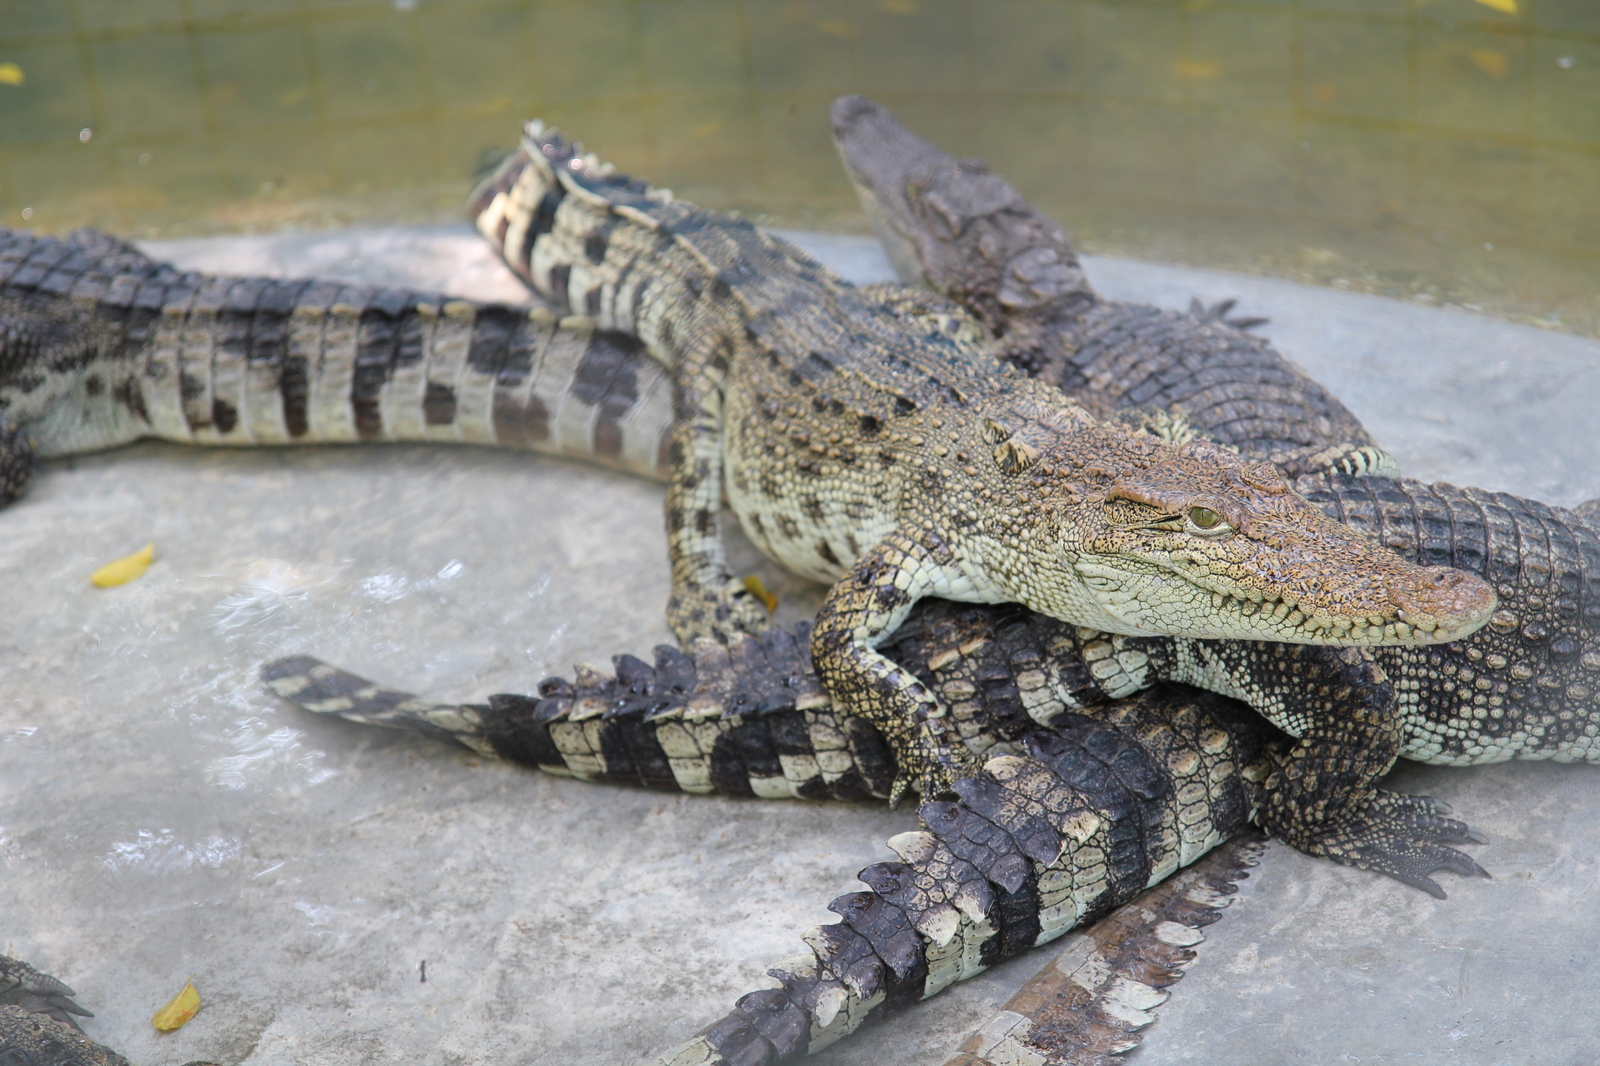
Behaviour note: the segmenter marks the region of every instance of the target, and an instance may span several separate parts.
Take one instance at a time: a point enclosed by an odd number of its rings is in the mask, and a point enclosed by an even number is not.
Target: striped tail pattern
[[[864,719],[835,714],[810,664],[810,623],[730,642],[696,641],[686,653],[665,644],[655,649],[653,666],[631,655],[615,656],[613,673],[581,665],[570,680],[552,677],[540,683],[537,696],[498,694],[479,704],[441,704],[383,688],[303,655],[264,666],[262,676],[277,695],[305,709],[460,743],[482,754],[566,776],[670,790],[777,798],[846,799],[887,798],[894,776],[892,757],[879,732]],[[1078,659],[1049,653],[1073,638],[1072,627],[1007,607],[975,607],[930,600],[897,635],[892,654],[943,696],[962,738],[976,755],[1017,751],[1015,740],[1071,706],[1104,700]]]
[[[1051,729],[1022,737],[1023,754],[991,757],[979,775],[956,782],[958,800],[927,803],[919,810],[925,827],[888,841],[902,861],[873,864],[859,874],[869,890],[841,896],[829,906],[843,921],[804,934],[807,951],[769,970],[777,985],[739,998],[733,1012],[654,1061],[656,1066],[770,1066],[820,1050],[881,1014],[908,1006],[998,961],[1102,917],[1247,826],[1264,781],[1285,750],[1253,714],[1222,698],[1166,686],[1105,708],[1094,718],[1068,713]],[[1134,1042],[1127,1032],[1145,1023],[1185,956],[1153,952],[1143,962],[1135,945],[1123,962],[1136,977],[1097,981],[1086,943],[1069,959],[1066,980],[1086,989],[1097,1010],[1125,1023],[1107,1042],[1123,1050]],[[1150,935],[1177,949],[1193,944],[1203,919],[1176,898],[1169,903],[1184,921],[1156,919]],[[971,1066],[1006,1038],[1003,1033],[960,1062]],[[1090,1011],[1087,1036],[1108,1035]],[[1011,1019],[1017,1042],[1036,1034]],[[1073,996],[1067,992],[1056,1003],[1071,1011]],[[1035,1016],[1050,1022],[1042,1002]]]
[[[653,478],[663,477],[671,391],[661,367],[639,353],[639,342],[572,315],[561,319],[545,308],[482,303],[402,290],[325,281],[215,276],[180,272],[102,234],[83,230],[63,240],[0,228],[0,408],[11,428],[26,430],[41,457],[70,454],[153,436],[186,443],[237,445],[395,441],[461,442],[519,447],[587,459]]]

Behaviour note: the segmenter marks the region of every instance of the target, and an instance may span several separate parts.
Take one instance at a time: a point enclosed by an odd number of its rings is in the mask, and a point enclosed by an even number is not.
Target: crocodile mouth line
[[[1166,597],[1152,595],[1152,590],[1179,582],[1190,586],[1195,602],[1208,602],[1211,617],[1221,621],[1207,627],[1203,639],[1271,640],[1280,642],[1326,644],[1335,646],[1422,645],[1445,643],[1466,636],[1483,625],[1489,611],[1464,612],[1458,622],[1398,606],[1365,612],[1353,608],[1343,615],[1307,606],[1304,599],[1288,593],[1234,593],[1208,588],[1190,580],[1180,572],[1160,569],[1144,573],[1141,580],[1127,582],[1127,575],[1097,568],[1083,575],[1103,610],[1141,632],[1171,631],[1158,621]]]

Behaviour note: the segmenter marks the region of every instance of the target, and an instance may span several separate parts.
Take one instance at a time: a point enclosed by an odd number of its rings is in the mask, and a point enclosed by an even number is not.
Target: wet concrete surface
[[[763,982],[764,968],[798,951],[801,930],[833,919],[824,908],[914,815],[871,807],[670,796],[548,778],[401,735],[307,715],[273,701],[254,679],[260,663],[283,654],[310,652],[377,680],[445,700],[531,689],[546,673],[662,642],[666,580],[658,487],[574,463],[478,448],[415,447],[216,451],[152,444],[46,465],[23,501],[0,516],[6,609],[0,616],[0,861],[9,891],[0,947],[66,979],[95,1014],[86,1031],[138,1062],[629,1064],[682,1040]],[[1495,880],[1450,880],[1448,901],[1272,847],[1129,1063],[1582,1063],[1599,1047],[1600,772],[1588,767],[1512,764],[1478,769],[1402,769],[1395,786],[1444,798],[1492,840],[1473,851]],[[1094,259],[1089,274],[1106,295],[1176,305],[1237,295],[1243,312],[1273,317],[1263,332],[1347,401],[1412,473],[1574,503],[1600,494],[1600,448],[1591,429],[1600,394],[1600,344],[1480,317],[1220,272]],[[443,228],[169,243],[153,250],[202,269],[334,275],[506,299],[519,293],[463,229]],[[936,1064],[1045,960],[1017,959],[825,1054],[828,1064]],[[115,590],[92,589],[87,573],[153,538],[158,560],[143,579]],[[864,281],[888,270],[870,241],[812,240],[817,253]],[[156,1034],[148,1019],[192,975],[206,1006],[176,1034]],[[791,617],[815,605],[815,589],[767,570]]]

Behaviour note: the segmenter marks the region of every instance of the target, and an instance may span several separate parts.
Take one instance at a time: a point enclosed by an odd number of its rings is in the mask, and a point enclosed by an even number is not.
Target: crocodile
[[[866,552],[832,596],[814,635],[825,684],[882,727],[896,750],[897,796],[915,783],[929,796],[970,763],[937,702],[871,645],[924,593],[983,599],[1012,598],[988,574],[1009,575],[1014,589],[1056,613],[1116,630],[1246,634],[1329,643],[1439,642],[1479,626],[1493,607],[1493,589],[1449,568],[1412,566],[1326,519],[1290,490],[1273,468],[1203,442],[1175,445],[1116,423],[1098,423],[1047,386],[1008,371],[983,351],[866,300],[796,252],[738,225],[706,222],[704,234],[732,235],[789,267],[774,274],[831,305],[854,310],[889,350],[889,392],[865,388],[876,444],[823,442],[788,454],[791,475],[815,479],[809,490],[771,501],[794,526],[844,510],[898,526],[837,542]],[[150,437],[220,444],[424,439],[551,446],[549,411],[533,362],[580,359],[573,392],[597,369],[616,389],[575,408],[585,429],[576,446],[637,469],[659,467],[661,450],[625,455],[652,435],[610,432],[621,410],[642,418],[649,407],[627,402],[627,390],[652,386],[647,368],[589,320],[567,327],[546,310],[480,305],[405,292],[301,281],[207,277],[175,271],[102,234],[56,242],[6,230],[0,250],[0,315],[4,328],[0,405],[18,466],[26,444],[48,457]],[[1385,838],[1390,813],[1350,811],[1304,794],[1299,777],[1286,777],[1272,819],[1276,833],[1312,848],[1333,819],[1340,837]],[[682,516],[683,493],[706,492],[712,466],[671,459],[688,425],[681,413],[655,410],[669,442],[669,512]],[[1335,723],[1339,747],[1385,751],[1394,723]],[[892,515],[869,481],[839,474],[859,461],[911,486]],[[840,325],[801,306],[761,320],[774,337],[805,324]],[[551,239],[592,220],[573,195],[555,210]],[[693,270],[662,268],[629,290],[680,282],[685,293],[700,283]],[[584,255],[630,257],[626,226]],[[702,515],[672,533],[680,547],[715,527]],[[736,469],[730,488],[770,481],[757,464]],[[854,501],[828,493],[824,467],[853,484]],[[788,403],[789,443],[816,410]],[[912,500],[941,484],[940,510],[913,510]],[[620,196],[636,184],[601,174],[590,183]],[[923,397],[935,369],[947,375],[952,394]],[[751,435],[771,431],[777,423],[758,413],[741,423]],[[1001,488],[1031,496],[994,516]],[[950,409],[964,388],[987,413]],[[791,380],[781,374],[761,403],[772,406]],[[673,318],[656,316],[652,337],[674,335]],[[663,262],[670,266],[687,253],[668,240]],[[599,168],[560,167],[575,182]],[[920,434],[953,433],[953,450]],[[1062,553],[1038,558],[1048,533]],[[1007,552],[971,557],[993,541]],[[640,204],[674,207],[639,191]],[[856,368],[836,380],[860,385]]]
[[[1034,376],[1053,383],[1098,415],[1133,406],[1180,410],[1192,425],[1250,457],[1272,461],[1290,477],[1329,472],[1399,476],[1398,464],[1339,400],[1248,329],[1261,319],[1229,320],[1230,303],[1207,309],[1193,303],[1188,313],[1102,299],[1092,290],[1067,234],[979,160],[958,160],[904,129],[887,109],[860,95],[836,99],[830,114],[834,141],[848,177],[900,278],[950,297],[994,336],[999,356]]]
[[[1262,783],[1290,751],[1290,740],[1232,699],[1164,685],[1111,705],[1056,710],[1045,728],[1019,707],[1013,692],[1070,626],[1008,606],[977,608],[940,601],[919,608],[915,623],[896,634],[893,650],[915,673],[948,698],[967,694],[969,723],[992,742],[982,748],[988,772],[956,783],[957,800],[926,802],[920,811],[926,831],[898,836],[890,845],[914,866],[925,857],[936,872],[933,903],[892,888],[910,876],[899,864],[877,864],[861,873],[873,892],[844,897],[831,906],[846,922],[805,936],[814,955],[780,965],[783,989],[742,998],[737,1012],[661,1062],[776,1062],[819,1049],[873,1017],[908,1005],[1009,955],[1105,916],[1247,827],[1263,795]],[[804,660],[806,623],[788,635],[741,636],[730,650],[703,641],[689,654],[663,645],[655,667],[619,656],[615,677],[583,668],[568,682],[552,678],[536,697],[498,695],[479,705],[438,704],[382,688],[304,656],[281,660],[262,671],[276,693],[306,709],[466,743],[485,754],[584,778],[745,795],[857,798],[861,781],[882,792],[893,779],[887,744],[868,722],[840,716]],[[1126,914],[1093,937],[1131,949],[1138,940]],[[1066,841],[1030,820],[1029,813],[1068,827]],[[960,860],[931,853],[933,836],[950,843]],[[1087,807],[1067,801],[1067,791],[1087,797]],[[789,1036],[772,1040],[775,1019]],[[775,690],[794,695],[784,707]],[[1182,903],[1185,885],[1168,902]]]
[[[1334,463],[1297,479],[1297,486],[1330,513],[1419,562],[1457,565],[1494,581],[1502,601],[1491,626],[1465,639],[1428,650],[1374,649],[1370,662],[1261,644],[1130,638],[1085,631],[1077,645],[1061,644],[1053,654],[1090,663],[1107,699],[1163,679],[1183,681],[1240,697],[1288,731],[1303,736],[1320,715],[1304,709],[1314,684],[1334,694],[1347,716],[1397,716],[1403,724],[1392,748],[1374,758],[1387,766],[1395,755],[1461,766],[1512,758],[1589,759],[1594,716],[1589,700],[1600,674],[1600,548],[1592,528],[1573,513],[1514,496],[1384,477],[1382,463]],[[1102,304],[1105,336],[1033,329],[1036,372],[1078,360],[1050,380],[1079,396],[1105,395],[1109,409],[1154,401],[1188,403],[1220,443],[1304,462],[1307,452],[1359,456],[1371,437],[1327,394],[1261,342],[1209,315],[1176,315],[1151,308]],[[993,266],[1010,258],[949,250],[947,236],[983,231],[997,248],[1025,250],[1042,244],[1076,276],[1076,258],[1064,235],[1000,180],[973,165],[961,165],[900,129],[874,104],[846,97],[834,110],[844,156],[865,155],[856,180],[876,200],[893,199],[884,189],[917,188],[917,182],[879,157],[943,170],[941,204],[1000,204],[1003,208],[943,230],[907,210],[898,215],[918,275],[935,274],[979,316],[986,301],[1001,340],[1019,328],[1000,321],[1018,301],[997,299],[1006,277]],[[526,262],[536,205],[511,194],[522,176],[515,156],[474,200],[475,222],[514,269]],[[1442,889],[1426,874],[1438,868],[1477,873],[1475,864],[1435,841],[1418,840],[1417,850],[1401,862],[1356,860],[1440,896]],[[943,312],[914,296],[889,296],[929,314],[963,315],[957,306]],[[860,138],[860,121],[839,122],[841,115],[871,118],[873,138]],[[1312,437],[1294,436],[1298,417],[1318,422]],[[927,219],[950,219],[951,209],[927,212]],[[1228,371],[1220,380],[1206,371],[1220,362]],[[666,404],[666,397],[641,395],[638,402]],[[1266,416],[1287,402],[1292,415]],[[1085,283],[1068,287],[1092,301]],[[1129,318],[1116,329],[1119,306]]]
[[[508,265],[545,298],[640,338],[651,355],[674,368],[675,437],[666,508],[674,592],[668,620],[681,640],[760,626],[739,605],[749,594],[726,573],[717,522],[723,493],[756,547],[792,570],[833,584],[812,633],[812,651],[825,687],[843,705],[886,730],[900,771],[892,800],[912,787],[933,796],[973,765],[946,722],[946,709],[877,647],[925,595],[981,602],[1011,600],[1100,630],[1346,645],[1438,643],[1468,633],[1494,609],[1492,589],[1449,568],[1421,568],[1364,596],[1367,625],[1308,614],[1301,590],[1368,585],[1376,571],[1369,541],[1348,539],[1293,491],[1275,466],[1201,440],[1175,445],[1118,422],[1099,422],[1049,384],[1021,376],[960,330],[934,330],[849,286],[793,247],[747,223],[702,212],[602,164],[535,122],[521,147],[483,182],[471,208]],[[1415,813],[1370,802],[1372,782],[1393,762],[1394,724],[1378,715],[1342,715],[1306,730],[1298,770],[1281,775],[1266,819],[1273,833],[1306,849],[1386,862],[1397,832]],[[1412,599],[1421,594],[1429,612],[1472,616],[1467,626],[1418,625]],[[1349,571],[1338,578],[1325,569],[1342,554]]]

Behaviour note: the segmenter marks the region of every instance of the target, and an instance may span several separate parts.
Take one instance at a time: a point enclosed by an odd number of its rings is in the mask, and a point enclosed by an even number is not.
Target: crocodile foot
[[[1487,843],[1487,837],[1462,822],[1448,817],[1449,806],[1428,797],[1403,795],[1379,790],[1356,816],[1320,832],[1302,849],[1343,864],[1384,874],[1443,899],[1447,894],[1429,874],[1443,869],[1465,876],[1491,877],[1473,858],[1445,844],[1452,843]]]
[[[954,782],[976,775],[981,769],[980,761],[953,732],[945,728],[943,718],[925,718],[919,716],[914,730],[889,741],[897,763],[897,773],[890,796],[890,809],[898,808],[900,801],[914,789],[924,802],[955,796]]]
[[[766,606],[742,580],[730,578],[719,588],[712,589],[697,587],[675,588],[667,609],[668,623],[681,644],[686,646],[697,638],[706,637],[725,643],[741,634],[759,635],[768,629],[770,615]]]

